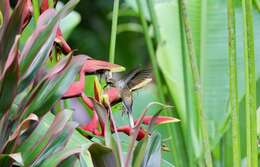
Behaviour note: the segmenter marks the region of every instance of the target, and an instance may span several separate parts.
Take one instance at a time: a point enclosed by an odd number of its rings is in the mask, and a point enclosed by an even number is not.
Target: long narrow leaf
[[[258,166],[257,145],[257,140],[256,113],[256,89],[255,66],[255,62],[254,39],[253,22],[252,5],[252,1],[248,1],[244,0],[242,1],[243,11],[244,34],[244,51],[245,69],[245,73],[246,95],[246,133],[247,139],[246,137],[247,145],[247,166]]]
[[[61,98],[68,88],[73,81],[77,73],[78,73],[82,66],[84,62],[80,59],[78,59],[82,61],[80,61],[76,63],[75,62],[71,62],[68,67],[59,73],[50,77],[43,81],[40,87],[36,87],[28,101],[26,105],[28,106],[24,111],[22,114],[21,118],[25,118],[26,117],[31,113],[33,112],[40,116],[46,113],[52,106],[57,100]]]
[[[233,0],[228,0],[227,10],[228,14],[228,19],[229,45],[229,72],[230,78],[229,82],[230,86],[230,104],[232,115],[232,134],[233,162],[233,166],[241,166],[241,162],[240,153],[241,155],[240,148],[240,144],[239,123],[239,116],[238,118],[239,112],[238,95],[237,84],[237,80],[236,51],[236,40],[235,21],[234,4]]]
[[[0,62],[0,71],[2,71],[6,62],[10,50],[15,40],[16,36],[17,35],[21,33],[23,23],[26,16],[29,12],[28,0],[23,0],[19,1],[15,8],[9,21],[8,24],[3,31],[3,35],[1,39],[0,40],[1,45],[0,46],[0,55],[1,53]]]
[[[47,59],[49,55],[53,45],[55,37],[55,33],[57,29],[57,23],[53,24],[48,23],[52,20],[55,15],[55,11],[50,9],[40,16],[38,24],[34,32],[33,33],[28,39],[27,43],[25,45],[21,54],[21,66],[20,68],[23,75],[22,81],[21,81],[19,90],[22,90],[30,83],[37,72]]]
[[[15,42],[9,57],[6,71],[4,71],[4,76],[0,76],[1,81],[0,82],[0,106],[0,116],[10,107],[16,95],[17,88],[19,77],[19,64],[18,60],[19,56],[18,48],[19,42],[19,37],[17,37]]]
[[[42,137],[37,139],[38,140],[33,140],[33,136],[31,137],[22,145],[18,149],[22,154],[24,162],[25,165],[34,164],[32,163],[37,163],[37,161],[35,162],[36,159],[41,160],[40,156],[43,156],[45,159],[44,154],[48,153],[48,146],[54,144],[56,139],[57,135],[61,134],[67,123],[71,117],[72,113],[71,111],[65,110],[61,112],[56,116],[48,130]],[[65,145],[63,143],[65,139],[63,135],[60,135],[57,139],[58,142],[60,138],[61,140],[60,142],[56,143],[58,147],[61,143],[61,145]],[[67,136],[66,133],[65,136]],[[30,152],[30,154],[27,153]]]

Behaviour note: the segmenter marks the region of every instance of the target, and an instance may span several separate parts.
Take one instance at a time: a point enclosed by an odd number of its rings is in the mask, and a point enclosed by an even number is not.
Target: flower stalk
[[[239,121],[239,109],[238,98],[237,79],[237,75],[236,54],[236,40],[235,21],[235,17],[234,4],[233,0],[228,0],[227,2],[228,22],[228,42],[229,70],[229,74],[230,94],[230,100],[231,116],[232,114],[231,120],[232,130],[232,134],[233,162],[233,166],[241,166],[240,147],[240,142]]]
[[[110,42],[109,57],[109,61],[112,63],[116,62],[115,61],[115,54],[116,40],[117,30],[118,16],[119,4],[119,0],[114,0],[113,12],[112,21],[111,35]]]
[[[256,108],[256,89],[255,68],[255,64],[254,41],[253,21],[252,8],[252,1],[244,0],[242,1],[243,15],[244,38],[244,54],[245,70],[246,92],[246,139],[247,145],[246,143],[247,149],[247,166],[250,167],[256,167],[258,166],[258,162],[257,139]]]
[[[179,0],[181,18],[183,22],[185,31],[185,35],[188,48],[188,54],[192,71],[192,77],[194,82],[195,88],[194,92],[196,104],[196,108],[198,113],[201,131],[202,139],[202,146],[205,153],[204,157],[206,165],[206,166],[211,167],[213,166],[209,141],[207,126],[207,122],[206,122],[203,110],[202,89],[201,84],[201,80],[198,66],[196,62],[195,48],[193,43],[193,39],[192,35],[191,28],[188,18],[188,14],[186,4],[183,0]]]
[[[40,15],[40,11],[39,0],[32,0],[33,8],[33,14],[35,22],[36,24]]]

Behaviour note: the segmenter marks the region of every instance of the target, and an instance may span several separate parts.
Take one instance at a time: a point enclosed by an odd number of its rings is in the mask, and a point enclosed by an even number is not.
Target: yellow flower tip
[[[178,119],[171,119],[173,120],[169,120],[160,122],[160,124],[164,124],[173,123],[180,122],[180,120]]]
[[[109,100],[109,96],[107,94],[103,94],[102,97],[103,101],[105,105],[109,105],[110,104]]]
[[[100,102],[102,101],[102,95],[103,93],[101,85],[98,78],[95,76],[94,81],[94,89],[95,99]]]
[[[120,72],[125,71],[125,67],[121,66],[113,68],[109,71],[114,72]]]

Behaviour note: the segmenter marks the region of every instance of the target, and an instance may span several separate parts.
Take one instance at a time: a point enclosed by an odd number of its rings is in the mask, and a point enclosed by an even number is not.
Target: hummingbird
[[[130,125],[133,129],[134,125],[134,121],[132,116],[132,112],[133,100],[132,92],[141,88],[148,84],[148,83],[152,81],[152,76],[151,69],[149,68],[144,69],[140,68],[136,68],[134,69],[122,77],[118,79],[114,79],[111,74],[106,74],[105,80],[109,86],[118,88],[120,91],[120,96],[122,101],[123,107],[123,114],[126,113],[128,114]]]

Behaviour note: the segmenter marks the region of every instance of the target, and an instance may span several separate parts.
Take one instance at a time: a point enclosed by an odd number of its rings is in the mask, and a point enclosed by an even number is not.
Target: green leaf
[[[33,126],[34,124],[39,122],[39,121],[38,117],[34,114],[29,115],[26,119],[25,119],[16,127],[15,131],[11,133],[3,148],[5,149],[2,151],[7,153],[12,151],[10,150],[14,150],[18,144],[18,143],[22,143],[25,139],[26,137],[24,136],[29,136],[31,128],[27,125],[29,125]]]
[[[259,123],[260,122],[260,107],[258,107],[257,112],[257,122]],[[257,129],[257,133],[259,139],[260,137],[260,124],[259,124],[258,123]]]
[[[0,30],[1,32],[1,28],[3,23],[3,15],[1,11],[0,12]]]
[[[69,120],[72,116],[72,112],[68,110],[64,110],[64,111],[58,113],[58,114],[55,118],[50,126],[43,136],[39,137],[38,135],[36,141],[33,135],[38,132],[36,131],[40,128],[37,127],[35,131],[31,135],[17,150],[22,153],[24,164],[27,165],[32,164],[33,166],[38,165],[46,159],[51,155],[58,151],[63,149],[71,136],[75,128],[75,123],[70,123]]]
[[[5,69],[4,76],[0,76],[1,81],[0,82],[0,116],[1,116],[8,110],[12,103],[16,95],[17,88],[19,77],[19,65],[18,61],[19,57],[18,47],[19,43],[19,37],[17,37],[13,47],[12,48],[10,53],[10,57],[7,62]]]
[[[99,144],[94,144],[89,147],[89,152],[91,153],[92,159],[94,166],[111,167],[116,167],[116,160],[114,155],[111,149],[103,146]]]
[[[44,12],[40,17],[38,21],[37,27],[36,29],[28,40],[29,41],[25,44],[21,57],[22,57],[21,68],[21,73],[24,74],[23,79],[21,82],[20,88],[19,89],[20,91],[28,85],[33,78],[33,77],[42,65],[47,59],[50,53],[53,44],[57,29],[57,25],[63,17],[64,17],[69,13],[70,13],[75,6],[79,1],[77,0],[72,0],[67,3],[56,15],[56,12],[52,9],[50,9]]]
[[[20,153],[15,153],[13,154],[0,154],[0,166],[11,166],[9,165],[13,163],[20,166],[21,166],[25,165],[23,163],[22,157]]]
[[[145,18],[148,20],[150,20],[150,17],[148,9],[147,1],[140,1],[142,2],[142,6],[144,13]],[[126,4],[132,8],[136,11],[138,11],[138,7],[136,1],[134,0],[126,0]]]
[[[148,142],[148,136],[147,136],[139,142],[138,143],[135,148],[134,150],[132,164],[133,167],[138,167],[142,166],[143,161],[145,157],[145,154]]]
[[[75,11],[72,11],[72,12],[62,19],[60,23],[61,30],[65,38],[66,39],[67,39],[75,27],[80,23],[81,19],[81,17],[79,13]],[[56,8],[58,11],[61,10],[64,5],[59,1],[56,6]]]
[[[49,144],[47,149],[44,149],[44,154],[41,154],[40,158],[45,161],[40,165],[45,165],[50,163],[59,164],[64,160],[65,160],[71,156],[80,154],[80,161],[86,162],[89,166],[93,166],[90,154],[87,150],[92,144],[92,142],[86,138],[76,131],[73,131],[67,142],[62,141],[60,140],[64,138],[68,131],[67,129],[68,125],[66,122],[71,116],[72,112],[66,109],[65,112],[66,113],[58,112],[63,115],[63,120],[61,117],[59,123],[61,128],[64,125],[64,130],[63,128],[62,133],[54,134],[52,138],[52,144]],[[52,131],[57,132],[60,128],[56,128],[52,127],[54,119],[55,119],[57,123],[57,115],[56,117],[49,112],[42,118],[42,120],[33,132],[29,137],[23,144],[18,146],[17,150],[23,153],[22,155],[27,159],[32,156],[36,156],[31,151],[27,151],[34,147],[35,148],[31,150],[37,149],[35,147],[37,144],[40,148],[40,142],[44,142],[46,146],[46,137],[50,138],[46,134]],[[51,152],[56,150],[58,145],[64,149],[60,150],[58,149],[55,153]],[[46,161],[45,157],[48,157],[48,162],[44,162]],[[44,141],[39,142],[40,139],[45,139]],[[64,144],[67,143],[64,148]],[[50,155],[46,156],[46,153]]]
[[[1,53],[0,60],[0,71],[2,71],[4,67],[8,57],[8,55],[15,41],[16,35],[20,34],[22,29],[22,25],[24,20],[24,16],[29,9],[28,8],[27,1],[29,0],[22,0],[20,1],[19,1],[14,10],[7,25],[6,26],[2,31],[2,36],[0,36],[0,55]]]
[[[42,165],[39,166],[41,167],[46,167],[55,166],[59,165],[62,161],[67,159],[68,158],[73,155],[78,155],[84,150],[81,148],[77,148],[68,150],[66,149],[61,151],[54,154],[50,157],[44,161]]]
[[[91,156],[89,151],[85,151],[81,153],[79,159],[80,159],[80,163],[81,167],[94,167],[93,163],[92,162]]]
[[[157,58],[159,66],[163,74],[170,93],[173,99],[177,109],[178,116],[181,120],[180,125],[173,126],[169,125],[172,130],[172,133],[168,134],[172,139],[173,144],[170,145],[172,151],[174,149],[174,160],[176,166],[187,166],[188,160],[193,154],[199,157],[200,151],[196,129],[197,125],[196,119],[197,117],[189,104],[189,103],[193,104],[193,101],[186,101],[188,97],[192,97],[191,93],[187,95],[185,94],[190,92],[186,90],[186,81],[187,83],[186,74],[183,68],[190,66],[184,63],[182,44],[181,26],[180,19],[178,2],[173,0],[167,0],[165,1],[156,1],[155,6],[155,10],[158,21],[158,25],[162,43],[158,45],[157,52]],[[186,151],[185,148],[188,147],[193,151]],[[168,16],[171,18],[170,20],[164,16]],[[188,121],[187,114],[191,115],[190,116]],[[190,91],[193,88],[191,83]],[[169,155],[171,158],[173,153]]]
[[[116,166],[121,166],[119,165],[124,163],[120,161],[122,160],[119,158],[123,156],[121,155],[120,154],[120,153],[118,145],[121,144],[120,141],[117,140],[117,138],[115,139],[111,132],[111,124],[110,119],[107,113],[108,112],[104,107],[104,106],[96,101],[97,100],[92,99],[92,100],[94,103],[94,107],[98,115],[99,119],[103,121],[104,125],[105,133],[104,131],[105,145],[110,148],[111,148],[114,156],[115,156]]]
[[[60,64],[56,65],[57,69],[54,68],[55,70],[49,73],[48,77],[41,82],[38,87],[35,88],[32,92],[29,98],[27,96],[26,105],[27,106],[28,106],[21,117],[23,118],[27,117],[30,113],[34,112],[36,115],[40,116],[46,113],[58,99],[60,99],[67,90],[70,85],[73,81],[76,75],[79,71],[83,64],[85,60],[84,57],[76,57],[74,61],[71,61],[67,68],[63,69],[64,67],[59,68]]]
[[[228,61],[227,50],[228,46],[227,35],[227,22],[222,20],[227,20],[226,3],[219,1],[208,0],[203,2],[198,0],[191,0],[188,4],[188,16],[191,23],[191,30],[193,34],[196,51],[196,55],[199,55],[197,60],[200,67],[200,74],[202,82],[204,110],[208,125],[211,148],[214,148],[225,132],[223,129],[227,124],[229,117],[228,107],[229,103],[228,70]],[[159,1],[155,1],[155,8],[163,43],[158,47],[157,56],[160,67],[164,75],[172,97],[173,97],[180,117],[183,130],[185,144],[189,149],[188,154],[192,153],[192,156],[195,160],[201,156],[200,144],[198,136],[199,123],[197,119],[198,115],[194,114],[194,99],[190,93],[194,90],[192,81],[190,77],[191,70],[184,63],[183,56],[186,52],[186,46],[182,44],[183,38],[183,33],[179,18],[178,7],[178,1],[174,0],[169,0]],[[245,92],[243,65],[243,33],[242,14],[241,3],[236,5],[237,49],[238,81],[239,99],[241,100]],[[254,26],[259,28],[260,22],[260,14],[254,11]],[[260,48],[256,46],[256,64],[260,61]],[[260,29],[255,29],[255,43],[259,43],[259,39]],[[258,65],[256,68],[258,78],[260,74],[260,69]],[[177,140],[183,140],[181,137]],[[188,119],[186,115],[190,116]]]
[[[118,34],[123,33],[128,31],[132,32],[141,33],[143,32],[142,26],[140,24],[134,23],[122,23],[118,25],[117,32]]]
[[[161,135],[157,132],[153,132],[151,137],[150,135],[148,138],[148,141],[146,150],[144,159],[142,165],[144,167],[148,166],[151,167],[156,167],[160,166],[162,157],[161,156]]]
[[[65,159],[60,162],[58,166],[65,167],[67,167],[76,166],[76,162],[77,163],[79,159],[78,160],[78,156],[79,155],[76,154],[72,155]]]
[[[39,69],[45,62],[47,60],[53,45],[57,29],[57,23],[53,24],[50,24],[50,22],[53,18],[55,15],[55,11],[53,10],[48,10],[45,12],[39,18],[38,23],[36,28],[32,34],[28,39],[22,51],[21,56],[22,61],[21,62],[20,70],[22,75],[23,75],[19,85],[19,91],[21,91],[28,86],[33,79]]]
[[[1,15],[0,17],[2,17],[2,23],[0,20],[0,23],[1,23],[6,25],[10,17],[10,9],[11,9],[9,1],[4,0],[0,0],[0,12],[2,16]],[[1,30],[2,30],[1,24],[0,25],[0,39],[2,35],[1,32],[2,34]],[[1,21],[1,18],[0,19]]]
[[[37,166],[42,163],[51,156],[51,155],[56,154],[57,151],[63,150],[70,138],[73,132],[78,124],[74,122],[68,122],[67,124],[61,132],[56,134],[53,138],[51,142],[51,140],[49,140],[49,143],[41,154],[38,159],[34,161],[33,165],[36,166]]]

